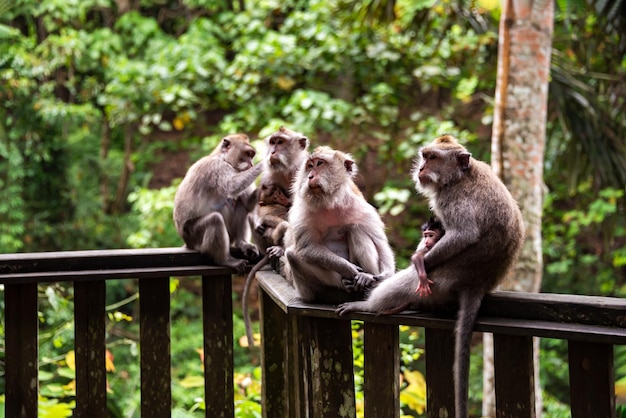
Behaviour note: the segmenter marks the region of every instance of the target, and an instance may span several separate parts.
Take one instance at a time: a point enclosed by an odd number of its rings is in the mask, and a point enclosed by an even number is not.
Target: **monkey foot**
[[[432,289],[431,291],[430,285],[434,283],[433,281],[425,278],[424,279],[420,278],[419,283],[415,291],[420,297],[427,297],[432,294]]]

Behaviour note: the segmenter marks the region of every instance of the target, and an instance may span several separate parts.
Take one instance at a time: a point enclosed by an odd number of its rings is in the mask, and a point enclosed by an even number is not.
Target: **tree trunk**
[[[499,52],[492,138],[492,167],[504,182],[520,205],[526,226],[526,240],[517,266],[499,288],[505,290],[539,291],[543,271],[541,225],[544,186],[543,174],[548,88],[552,39],[554,6],[552,0],[504,0],[499,32]],[[483,404],[483,416],[495,417],[495,398],[493,394],[493,351],[491,335],[486,336],[484,343],[484,362],[485,366]],[[535,341],[535,379],[537,407],[537,416],[541,416],[542,400],[538,384],[538,341]]]

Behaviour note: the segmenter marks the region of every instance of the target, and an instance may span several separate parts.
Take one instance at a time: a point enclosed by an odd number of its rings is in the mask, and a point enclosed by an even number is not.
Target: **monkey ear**
[[[229,139],[225,137],[225,138],[222,139],[222,151],[224,151],[228,149],[230,147],[231,143],[230,139]]]
[[[345,167],[347,172],[351,174],[355,174],[354,171],[355,167],[354,166],[355,162],[349,159],[346,159],[344,162],[344,167]]]
[[[457,156],[457,161],[462,171],[467,171],[470,167],[470,161],[471,153],[467,152],[460,152]]]
[[[304,150],[307,148],[308,142],[308,138],[305,136],[299,138],[299,145],[302,150]]]

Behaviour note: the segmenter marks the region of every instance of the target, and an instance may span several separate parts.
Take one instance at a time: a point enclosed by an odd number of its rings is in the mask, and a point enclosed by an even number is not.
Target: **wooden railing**
[[[76,375],[76,405],[73,417],[103,418],[108,417],[106,397],[105,342],[105,281],[130,278],[139,280],[140,308],[141,417],[171,417],[170,316],[170,277],[202,276],[202,288],[206,417],[234,417],[232,292],[231,269],[211,266],[197,253],[179,248],[159,249],[62,252],[0,255],[0,284],[4,284],[5,316],[5,417],[38,417],[38,326],[37,287],[38,283],[71,282],[74,287],[74,308]]]
[[[198,253],[178,248],[160,249],[64,252],[0,255],[0,283],[4,286],[5,308],[5,417],[37,417],[38,381],[38,334],[37,287],[39,283],[68,282],[74,285],[76,376],[76,402],[74,417],[107,418],[105,355],[105,285],[107,280],[133,278],[139,281],[140,309],[141,416],[146,418],[171,416],[170,323],[169,277],[202,276],[203,327],[206,417],[234,417],[232,291],[231,269],[208,265]],[[260,284],[263,384],[263,413],[265,417],[355,417],[355,396],[350,319],[364,320],[364,393],[366,417],[399,417],[399,324],[424,327],[426,338],[427,411],[429,417],[454,416],[452,381],[453,345],[453,316],[407,313],[385,316],[357,313],[345,318],[338,318],[332,306],[301,303],[296,296],[294,289],[275,273],[263,270],[256,275]],[[495,344],[496,393],[498,417],[532,417],[534,400],[532,336],[568,340],[572,417],[615,417],[613,344],[626,345],[626,300],[611,298],[498,292],[484,300],[475,331],[493,333]]]
[[[364,320],[364,413],[366,417],[399,417],[399,324],[424,327],[428,417],[454,417],[454,408],[452,366],[453,362],[454,316],[443,316],[415,312],[381,316],[367,313],[354,313],[345,318],[337,316],[333,306],[302,303],[297,297],[294,289],[274,272],[259,272],[262,331],[263,400],[265,417],[353,417],[355,413],[351,319]],[[626,300],[614,298],[513,292],[498,292],[485,298],[474,331],[493,333],[497,417],[515,418],[534,417],[533,337],[565,339],[568,343],[571,402],[571,417],[576,418],[608,418],[616,416],[613,356],[613,345],[626,345]]]

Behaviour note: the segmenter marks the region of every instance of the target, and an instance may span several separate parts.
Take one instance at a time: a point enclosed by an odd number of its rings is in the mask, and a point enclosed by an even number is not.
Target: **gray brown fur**
[[[378,213],[364,198],[352,180],[358,170],[351,156],[327,147],[319,147],[311,154],[298,171],[293,188],[293,205],[289,212],[289,229],[285,237],[284,273],[286,278],[293,283],[300,297],[306,301],[330,302],[325,296],[339,290],[341,300],[349,300],[350,295],[367,290],[392,274],[395,269],[395,259],[385,233],[384,225]]]
[[[367,300],[340,305],[337,311],[341,314],[356,311],[386,312],[396,310],[405,304],[417,310],[429,310],[457,307],[454,374],[455,378],[455,401],[456,417],[467,417],[467,408],[470,340],[477,313],[484,295],[494,289],[505,277],[516,261],[524,240],[524,227],[521,213],[516,202],[504,185],[494,174],[489,165],[474,159],[452,136],[444,135],[421,149],[419,163],[413,175],[418,191],[428,197],[432,211],[442,221],[446,235],[423,257],[429,277],[433,282],[432,295],[421,299],[415,292],[418,279],[415,268],[411,266],[398,272],[372,290]]]
[[[252,185],[264,167],[260,164],[254,166],[252,160],[256,152],[245,134],[233,134],[225,137],[211,154],[200,159],[191,166],[179,186],[175,195],[173,217],[178,232],[188,248],[199,251],[210,256],[216,264],[234,268],[240,274],[247,268],[247,260],[235,258],[231,254],[231,249],[235,249],[249,259],[258,258],[258,250],[248,240],[250,233],[246,218],[256,205],[256,194]]]

